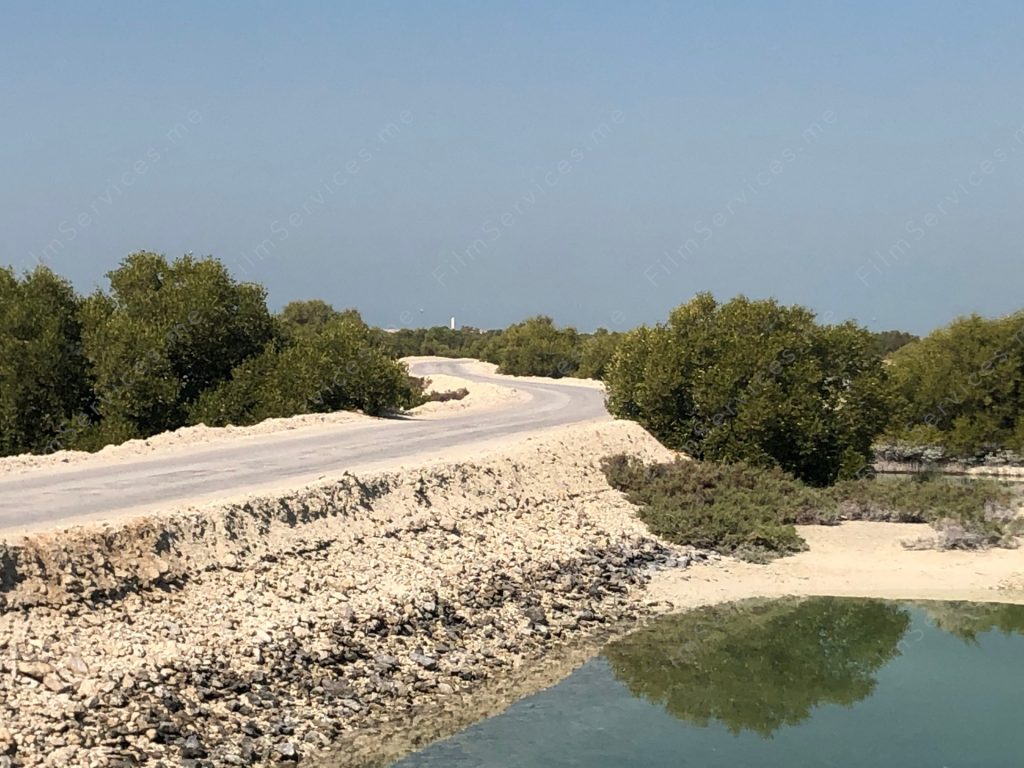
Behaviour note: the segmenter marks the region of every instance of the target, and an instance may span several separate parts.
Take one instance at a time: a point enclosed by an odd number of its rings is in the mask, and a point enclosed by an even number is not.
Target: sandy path
[[[1024,603],[1024,550],[995,549],[981,552],[907,550],[901,543],[928,534],[927,526],[909,524],[848,522],[836,527],[802,526],[798,530],[811,547],[808,551],[760,566],[726,558],[716,563],[692,566],[684,571],[665,571],[654,577],[647,597],[668,602],[675,608],[684,609],[753,597],[770,597],[824,595],[905,599]]]

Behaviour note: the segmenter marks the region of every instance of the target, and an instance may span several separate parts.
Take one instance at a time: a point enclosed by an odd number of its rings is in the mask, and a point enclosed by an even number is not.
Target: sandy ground
[[[86,462],[96,465],[112,464],[124,459],[175,450],[186,451],[196,446],[204,446],[288,431],[330,429],[343,425],[373,422],[375,418],[352,412],[340,411],[330,413],[301,415],[287,418],[269,419],[254,425],[213,428],[203,425],[187,427],[146,438],[106,447],[94,453],[82,451],[59,451],[44,455],[27,454],[0,458],[0,475],[56,466]],[[458,414],[470,409],[476,410],[502,407],[529,400],[531,395],[514,387],[514,379],[506,386],[484,382],[472,381],[449,375],[432,374],[425,377],[430,380],[426,392],[442,392],[466,388],[470,394],[461,400],[427,403],[410,411],[411,415],[432,419]],[[480,363],[473,370],[491,376],[496,366]],[[418,357],[405,359],[407,363],[431,362],[447,358]],[[590,382],[581,386],[600,386],[600,382]]]
[[[529,393],[514,387],[467,380],[460,377],[444,374],[432,374],[425,377],[429,380],[427,391],[440,393],[454,391],[464,388],[469,391],[469,395],[460,400],[452,400],[445,402],[428,402],[412,410],[412,413],[419,417],[440,418],[469,409],[478,410],[485,408],[499,407],[517,402],[524,402],[530,399]]]
[[[806,552],[779,559],[767,565],[755,565],[727,558],[706,565],[697,564],[684,571],[666,571],[657,575],[649,587],[648,598],[668,602],[671,608],[680,610],[754,597],[808,596],[817,595],[872,597],[887,599],[949,600],[1024,603],[1024,550],[991,549],[983,552],[908,550],[902,544],[928,534],[930,529],[924,525],[862,522],[848,522],[838,526],[802,526],[798,529],[811,548]]]

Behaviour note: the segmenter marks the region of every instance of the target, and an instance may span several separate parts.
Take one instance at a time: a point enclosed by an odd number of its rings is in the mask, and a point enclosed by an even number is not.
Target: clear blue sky
[[[543,312],[584,329],[652,323],[700,290],[801,302],[832,318],[855,318],[873,327],[927,331],[961,313],[1001,314],[1024,306],[1021,272],[1024,229],[1024,4],[1014,2],[658,2],[218,3],[181,0],[173,3],[5,3],[0,32],[0,261],[24,270],[40,258],[88,292],[131,250],[217,255],[240,277],[265,283],[275,308],[291,299],[320,297],[385,326],[459,321],[491,328]]]

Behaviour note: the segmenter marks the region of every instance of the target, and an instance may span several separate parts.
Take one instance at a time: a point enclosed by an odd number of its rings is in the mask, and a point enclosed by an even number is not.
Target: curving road
[[[125,512],[233,496],[263,488],[307,482],[325,474],[402,462],[406,459],[443,456],[446,451],[467,448],[524,432],[608,417],[601,391],[569,383],[541,383],[468,372],[466,360],[420,361],[410,367],[415,375],[450,374],[469,380],[511,385],[530,394],[530,400],[495,408],[430,419],[405,418],[385,419],[312,430],[264,435],[213,445],[200,445],[191,450],[155,454],[94,466],[87,463],[32,470],[21,474],[0,475],[0,531],[8,535]]]

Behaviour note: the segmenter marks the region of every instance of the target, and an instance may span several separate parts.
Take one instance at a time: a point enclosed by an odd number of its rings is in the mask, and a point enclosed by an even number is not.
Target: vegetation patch
[[[975,460],[1006,450],[1024,452],[1024,315],[1023,311],[995,319],[987,319],[974,315],[962,318],[920,340],[909,343],[898,349],[890,358],[891,381],[895,396],[895,407],[882,443],[941,447],[944,459]]]
[[[426,393],[421,399],[425,402],[441,402],[460,401],[469,395],[469,389],[462,387],[454,390],[439,391],[431,391]]]
[[[811,489],[777,469],[763,469],[740,463],[731,465],[677,460],[673,463],[647,465],[626,455],[616,455],[603,462],[605,473],[613,487],[626,493],[629,500],[640,507],[640,517],[653,533],[673,543],[718,551],[761,563],[777,556],[806,549],[806,544],[792,525],[796,522],[818,522],[818,496]]]
[[[813,485],[826,486],[843,477],[853,476],[871,461],[873,439],[887,423],[892,407],[888,378],[874,334],[852,323],[824,326],[809,309],[740,297],[722,304],[706,292],[674,310],[665,324],[631,331],[620,342],[607,371],[608,405],[614,415],[639,422],[664,444],[698,459],[779,468]]]
[[[990,479],[957,484],[939,476],[885,479],[867,478],[842,482],[825,489],[811,487],[776,468],[766,469],[741,463],[727,464],[683,460],[649,465],[622,454],[605,459],[603,467],[610,483],[640,507],[639,515],[653,533],[674,543],[708,549],[759,563],[807,548],[794,526],[800,524],[834,524],[842,520],[930,523],[937,533],[924,543],[931,548],[956,549],[1016,546],[1016,537],[1024,533],[1024,523],[1018,513],[1019,493]]]
[[[73,449],[91,450],[192,425],[249,425],[268,418],[340,410],[380,414],[417,405],[421,393],[405,366],[392,358],[380,342],[380,333],[366,325],[355,310],[337,311],[323,301],[294,301],[276,316],[268,309],[262,285],[236,281],[217,259],[187,256],[171,261],[156,253],[140,252],[130,255],[108,275],[110,287],[85,297],[77,295],[70,284],[42,266],[20,278],[10,269],[0,269],[0,455]]]
[[[535,316],[502,330],[483,330],[467,326],[456,329],[445,327],[402,329],[382,334],[382,341],[394,357],[428,355],[457,358],[465,357],[478,359],[496,364],[501,374],[523,376],[568,377],[602,379],[623,334],[600,328],[592,333],[581,333],[571,326],[559,328],[549,316]]]

